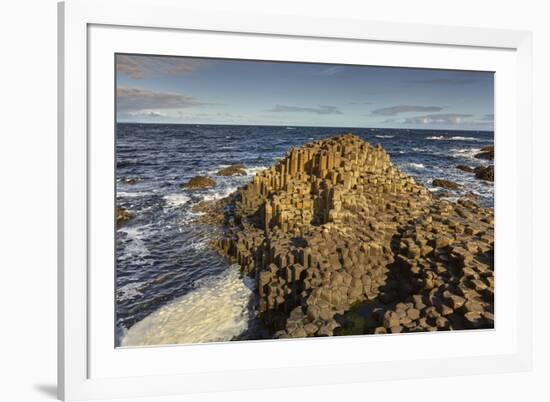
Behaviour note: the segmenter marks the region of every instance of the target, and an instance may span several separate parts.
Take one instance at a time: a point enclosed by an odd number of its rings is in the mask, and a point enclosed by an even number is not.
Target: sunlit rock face
[[[493,273],[494,223],[492,210],[480,207],[471,200],[463,199],[453,203],[435,197],[424,187],[392,165],[388,154],[380,147],[373,147],[354,135],[347,134],[306,144],[302,147],[289,150],[285,158],[258,174],[232,197],[226,215],[226,234],[218,243],[218,248],[257,282],[259,316],[277,337],[329,336],[335,334],[401,332],[493,327]]]

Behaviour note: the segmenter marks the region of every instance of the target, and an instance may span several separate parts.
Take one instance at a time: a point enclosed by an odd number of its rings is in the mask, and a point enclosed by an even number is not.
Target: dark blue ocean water
[[[254,174],[283,156],[288,148],[301,145],[312,140],[350,132],[373,144],[381,144],[399,168],[430,188],[433,178],[447,179],[463,184],[463,189],[450,195],[454,197],[470,192],[478,195],[483,205],[493,207],[493,184],[475,180],[472,174],[455,169],[458,164],[476,166],[487,163],[473,157],[480,148],[493,144],[493,132],[338,128],[246,126],[135,124],[120,123],[117,127],[117,204],[135,213],[137,217],[117,230],[116,309],[119,334],[117,341],[127,345],[138,344],[179,343],[229,340],[243,332],[254,319],[249,303],[252,293],[251,284],[239,277],[237,270],[207,247],[217,229],[189,223],[197,216],[190,210],[199,200],[223,198],[251,179]],[[194,175],[210,175],[218,182],[215,189],[193,191],[182,189],[180,185]],[[220,177],[215,175],[220,168],[235,163],[244,163],[247,168],[247,177]],[[135,184],[127,183],[129,179],[137,180]]]

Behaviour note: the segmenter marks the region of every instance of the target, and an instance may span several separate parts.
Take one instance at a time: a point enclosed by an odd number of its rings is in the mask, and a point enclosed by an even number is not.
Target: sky
[[[117,122],[301,126],[360,127],[459,130],[493,130],[494,110],[494,77],[492,72],[483,72],[306,63],[299,63],[118,54],[116,59]]]

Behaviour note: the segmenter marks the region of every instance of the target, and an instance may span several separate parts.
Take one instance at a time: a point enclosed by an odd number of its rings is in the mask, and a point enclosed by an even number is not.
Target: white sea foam
[[[217,189],[215,190],[206,194],[203,198],[204,201],[213,201],[227,197],[238,189],[238,187],[225,187],[227,188]]]
[[[117,301],[123,301],[130,300],[137,297],[142,295],[141,289],[145,283],[143,282],[133,282],[123,286],[117,289]]]
[[[228,341],[245,331],[252,313],[249,309],[249,302],[252,295],[252,281],[248,278],[241,278],[238,271],[238,266],[231,266],[223,275],[209,279],[200,283],[196,289],[185,295],[162,307],[131,327],[123,336],[121,340],[121,346],[137,346],[171,344],[178,344]]]
[[[119,232],[124,233],[129,241],[124,245],[123,252],[120,257],[123,259],[132,258],[136,264],[138,259],[150,255],[150,253],[146,245],[146,241],[144,239],[147,235],[148,229],[149,231],[147,224],[142,226],[126,226],[118,230]]]
[[[393,138],[395,137],[392,135],[375,135],[376,138],[386,139]]]
[[[246,174],[248,176],[253,176],[259,172],[260,172],[268,168],[267,166],[255,166],[257,167],[253,167],[245,168]]]
[[[429,136],[431,137],[426,137],[426,139],[431,140],[438,140],[457,141],[480,141],[481,139],[473,137],[455,136],[450,137],[440,136]]]
[[[454,157],[459,158],[474,158],[475,155],[480,152],[481,148],[454,148],[450,150],[450,154]]]
[[[117,197],[132,198],[139,197],[152,194],[149,192],[133,192],[117,191],[116,194]]]
[[[182,224],[184,227],[198,218],[199,217],[205,215],[205,212],[195,212],[190,209],[187,209],[183,215],[181,217],[178,223],[181,228]],[[180,231],[186,229],[184,228],[184,229],[180,229]]]
[[[174,207],[178,207],[185,204],[190,201],[190,197],[184,194],[178,193],[174,194],[170,194],[163,197],[168,205]]]
[[[406,166],[407,166],[414,169],[424,169],[425,167],[426,166],[421,163],[416,163],[410,162],[412,163],[407,163]]]

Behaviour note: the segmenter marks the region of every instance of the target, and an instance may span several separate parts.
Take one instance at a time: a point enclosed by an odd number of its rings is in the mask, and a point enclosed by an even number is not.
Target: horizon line
[[[494,128],[490,130],[488,129],[460,129],[416,128],[383,127],[346,126],[321,126],[299,125],[292,125],[288,124],[284,125],[270,124],[238,124],[216,123],[198,123],[158,122],[150,122],[128,121],[116,121],[116,124],[145,124],[152,125],[156,124],[173,125],[191,125],[214,126],[233,126],[256,127],[285,127],[322,128],[339,128],[362,129],[379,129],[402,130],[420,130],[443,131],[461,131],[494,132]]]

